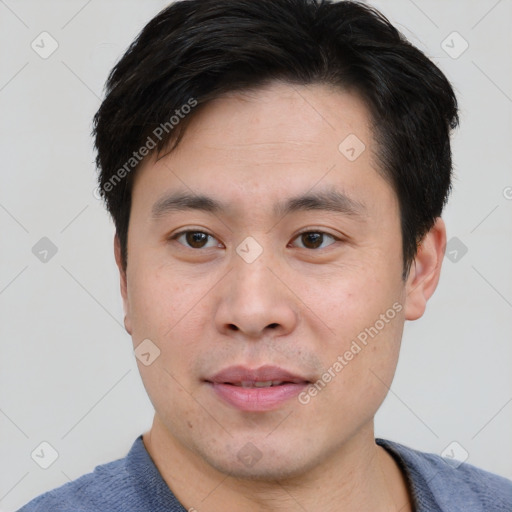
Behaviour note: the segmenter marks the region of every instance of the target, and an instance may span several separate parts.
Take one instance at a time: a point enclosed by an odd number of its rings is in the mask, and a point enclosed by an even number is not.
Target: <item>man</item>
[[[457,104],[451,86],[439,69],[407,41],[377,11],[357,3],[304,0],[187,0],[172,4],[146,26],[108,78],[106,97],[94,119],[100,191],[116,224],[115,255],[120,274],[126,329],[132,337],[143,381],[156,411],[152,428],[136,440],[128,456],[32,501],[21,511],[299,511],[511,511],[512,482],[464,463],[455,468],[440,457],[374,437],[373,417],[386,396],[396,368],[404,321],[420,318],[438,283],[446,238],[441,213],[450,189],[451,166],[450,131],[457,126]]]

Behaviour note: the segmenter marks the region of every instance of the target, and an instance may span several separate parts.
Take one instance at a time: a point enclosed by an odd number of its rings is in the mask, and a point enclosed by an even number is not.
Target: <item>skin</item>
[[[120,272],[126,326],[136,348],[143,339],[151,339],[161,353],[149,367],[139,363],[142,379],[156,412],[153,425],[142,440],[166,482],[186,508],[209,512],[225,510],[268,511],[322,510],[326,511],[381,510],[410,510],[410,497],[403,474],[389,454],[375,444],[373,418],[389,390],[397,363],[404,322],[420,318],[438,282],[446,238],[444,223],[440,218],[423,240],[406,281],[402,279],[401,236],[397,196],[379,172],[368,111],[356,95],[323,85],[297,86],[275,82],[255,91],[229,94],[206,105],[191,121],[178,148],[157,160],[155,154],[147,158],[135,176],[128,239],[128,263],[126,272],[122,269],[119,242],[115,238],[115,253]],[[202,379],[237,363],[254,369],[270,363],[315,381],[347,350],[354,339],[398,302],[402,309],[325,387],[304,406],[295,397],[271,412],[243,412],[222,401]],[[304,193],[335,188],[365,207],[359,216],[327,211],[300,211],[278,218],[272,213],[275,202]],[[152,219],[151,208],[163,195],[180,190],[194,194],[205,194],[228,203],[226,212],[180,211]],[[367,147],[355,161],[349,161],[337,148],[349,134],[355,134]],[[256,239],[264,252],[249,264],[235,250],[248,235]],[[204,248],[190,247],[185,236],[173,239],[173,235],[187,229],[211,234]],[[262,457],[250,467],[243,464],[237,455],[250,442]],[[303,231],[326,233],[319,248],[299,235]]]

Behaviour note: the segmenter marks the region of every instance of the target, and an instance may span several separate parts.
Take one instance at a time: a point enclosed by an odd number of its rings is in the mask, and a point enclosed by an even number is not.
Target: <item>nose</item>
[[[241,336],[255,340],[268,336],[275,337],[285,335],[293,331],[299,320],[298,300],[288,286],[282,272],[280,272],[264,252],[257,260],[250,263],[235,255],[232,268],[223,280],[217,290],[219,300],[215,315],[215,322],[217,330],[223,334]]]

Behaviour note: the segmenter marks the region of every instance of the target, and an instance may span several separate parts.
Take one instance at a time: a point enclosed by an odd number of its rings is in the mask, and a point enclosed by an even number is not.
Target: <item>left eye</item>
[[[324,242],[324,238],[327,237],[334,241],[327,245],[331,245],[331,244],[338,240],[333,236],[328,234],[321,231],[310,231],[308,232],[304,232],[298,235],[298,237],[294,240],[300,240],[304,245],[306,249],[316,249],[325,247],[327,246],[322,246]]]

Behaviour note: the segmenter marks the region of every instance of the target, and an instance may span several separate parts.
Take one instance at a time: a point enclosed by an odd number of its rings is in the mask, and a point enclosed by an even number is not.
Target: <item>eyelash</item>
[[[328,246],[332,245],[336,242],[343,241],[342,239],[322,230],[315,230],[309,229],[299,233],[295,236],[293,240],[295,240],[301,236],[305,234],[319,234],[326,235],[334,240],[334,242]],[[171,240],[176,240],[183,235],[190,233],[200,233],[208,236],[215,239],[214,235],[211,234],[205,231],[197,230],[191,229],[193,230],[184,230],[177,233],[168,238]],[[199,248],[195,248],[187,246],[178,242],[186,248],[198,251],[205,248],[203,247]],[[315,251],[322,249],[323,248],[316,248],[314,249],[309,249]],[[213,247],[208,247],[205,249],[210,249]],[[308,249],[307,247],[303,249]]]

